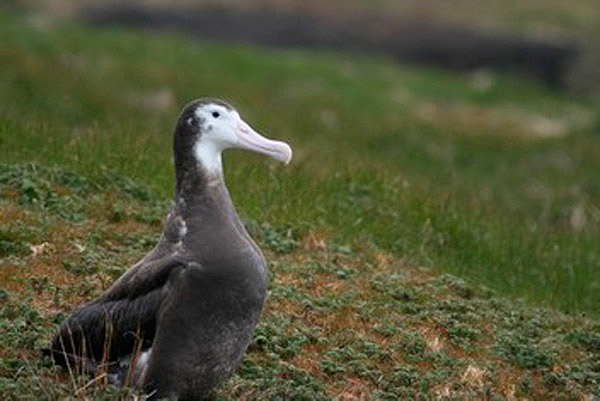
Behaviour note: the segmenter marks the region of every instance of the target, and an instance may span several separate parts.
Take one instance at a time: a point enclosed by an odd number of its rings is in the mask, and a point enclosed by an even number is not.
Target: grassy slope
[[[359,243],[368,240],[422,264],[467,276],[507,293],[573,311],[597,312],[600,305],[599,257],[596,246],[600,232],[600,182],[597,178],[600,139],[594,105],[571,99],[505,77],[483,77],[489,88],[471,82],[475,79],[428,70],[402,69],[384,61],[347,56],[308,55],[297,52],[274,52],[192,43],[176,39],[160,38],[144,39],[141,33],[94,31],[72,27],[36,29],[25,21],[4,16],[2,27],[3,43],[0,86],[2,151],[5,162],[37,161],[46,164],[60,164],[92,176],[104,167],[119,171],[169,197],[172,186],[170,143],[173,121],[183,103],[199,95],[216,95],[234,100],[250,122],[263,132],[291,141],[296,152],[293,168],[265,168],[265,160],[236,152],[227,155],[228,182],[244,216],[293,228],[300,234],[312,230],[325,231],[339,241]],[[538,138],[555,133],[568,135],[557,138]]]
[[[492,394],[510,399],[512,393],[540,397],[590,393],[598,381],[598,323],[497,300],[484,291],[449,276],[439,276],[417,265],[454,273],[507,294],[570,310],[597,313],[600,300],[598,241],[600,185],[597,179],[599,140],[593,103],[571,99],[504,77],[465,77],[429,70],[403,69],[382,60],[192,44],[176,38],[145,38],[141,33],[97,31],[70,26],[54,27],[9,14],[1,14],[0,147],[3,162],[57,164],[77,174],[3,166],[1,219],[2,285],[6,290],[2,323],[4,343],[1,388],[8,394],[40,393],[63,394],[80,383],[49,386],[54,374],[36,362],[23,363],[23,357],[36,359],[32,349],[47,340],[54,315],[97,293],[153,243],[171,186],[170,131],[180,104],[202,93],[233,99],[257,129],[292,142],[296,151],[295,167],[283,169],[242,153],[227,156],[228,183],[240,209],[273,262],[272,294],[265,320],[241,372],[224,392],[232,397],[250,393],[262,398],[290,397],[290,392],[341,396],[348,381],[357,394],[378,392],[383,397],[420,391],[430,395]],[[155,196],[126,180],[113,183],[114,171],[150,187]],[[29,256],[28,245],[46,242],[52,245],[38,257]],[[570,134],[559,138],[538,138],[556,132]],[[32,380],[29,368],[41,374]]]

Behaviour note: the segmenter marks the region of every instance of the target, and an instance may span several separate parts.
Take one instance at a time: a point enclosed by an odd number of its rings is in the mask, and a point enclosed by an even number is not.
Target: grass
[[[191,98],[210,94],[233,100],[258,130],[292,142],[296,156],[292,168],[266,168],[264,159],[241,153],[226,154],[228,184],[243,215],[303,233],[309,230],[326,231],[341,243],[371,242],[417,263],[461,275],[506,293],[570,311],[597,312],[600,305],[598,258],[600,182],[597,178],[599,141],[596,102],[573,98],[503,76],[489,76],[489,86],[483,89],[472,83],[472,77],[431,70],[401,68],[385,61],[342,55],[279,52],[209,44],[194,44],[177,38],[161,37],[146,38],[139,32],[93,30],[66,24],[38,29],[25,18],[4,13],[1,92],[2,112],[0,131],[5,162],[37,161],[46,165],[62,165],[94,177],[109,168],[145,184],[164,197],[172,196],[171,132],[179,107]]]
[[[416,397],[576,399],[598,392],[598,313],[600,305],[600,190],[598,153],[600,146],[598,103],[592,99],[574,98],[506,76],[452,74],[436,70],[400,67],[386,60],[338,54],[270,50],[204,43],[128,30],[100,30],[3,11],[0,15],[0,153],[0,239],[2,303],[1,390],[5,398],[61,398],[87,385],[69,382],[36,354],[63,316],[77,304],[98,294],[154,244],[172,191],[171,132],[179,107],[194,97],[210,95],[232,100],[252,125],[269,136],[290,141],[296,153],[293,165],[286,169],[245,153],[226,154],[227,181],[236,205],[271,262],[271,296],[263,322],[242,368],[221,394],[226,399],[332,399]],[[80,394],[109,399],[120,391],[91,384]],[[592,320],[530,305],[590,315]]]
[[[486,288],[469,284],[457,277],[422,268],[373,245],[358,250],[335,242],[315,231],[298,238],[289,231],[247,219],[247,227],[261,245],[271,263],[271,290],[266,310],[241,367],[221,391],[218,400],[311,400],[481,399],[508,400],[518,398],[579,400],[599,395],[600,371],[599,322],[499,298]],[[39,351],[72,307],[100,294],[130,265],[153,246],[159,234],[165,199],[121,176],[107,173],[93,180],[60,168],[47,168],[32,164],[0,165],[1,215],[3,264],[0,279],[2,283],[0,314],[0,396],[5,400],[40,399],[47,400],[71,398],[102,400],[133,398],[131,391],[107,386],[103,377],[70,376],[40,357]]]

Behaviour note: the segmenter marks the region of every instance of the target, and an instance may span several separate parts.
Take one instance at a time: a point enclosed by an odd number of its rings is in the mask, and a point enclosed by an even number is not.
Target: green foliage
[[[454,276],[394,265],[388,273],[379,272],[370,252],[359,252],[348,246],[330,242],[319,250],[304,250],[296,238],[294,248],[282,251],[268,242],[280,236],[276,244],[286,240],[287,229],[249,222],[261,246],[267,250],[271,265],[271,292],[267,309],[241,367],[221,392],[220,400],[248,399],[257,400],[334,400],[341,391],[352,391],[382,400],[404,398],[435,398],[446,385],[456,399],[487,396],[498,399],[506,393],[492,379],[508,369],[524,369],[517,388],[521,395],[542,394],[557,396],[593,393],[600,379],[597,322],[571,318],[554,311],[536,309],[496,298],[486,289],[473,286]],[[155,243],[159,229],[151,220],[141,223],[136,216],[156,214],[160,203],[165,211],[168,205],[155,200],[150,191],[148,197],[137,197],[118,182],[79,176],[58,168],[3,166],[4,173],[16,177],[15,171],[36,171],[34,184],[44,192],[65,184],[61,177],[69,176],[74,188],[62,188],[56,198],[66,197],[73,206],[81,210],[88,225],[76,238],[54,238],[53,246],[60,247],[63,240],[70,250],[57,260],[45,259],[56,270],[51,277],[37,273],[30,263],[43,256],[20,255],[8,262],[26,273],[26,278],[15,277],[10,284],[25,284],[21,291],[2,291],[0,298],[0,396],[4,399],[23,399],[34,395],[42,400],[69,397],[76,392],[87,399],[114,399],[132,397],[131,390],[92,384],[92,379],[77,375],[65,379],[49,361],[39,357],[39,349],[46,345],[56,326],[75,305],[67,300],[93,298],[111,282]],[[0,186],[5,202],[35,221],[44,215],[46,222],[39,234],[44,239],[58,227],[82,227],[59,207],[48,208],[43,202],[20,203],[19,180]],[[463,379],[472,365],[480,367],[485,385],[470,384]],[[124,212],[121,219],[114,221],[112,199],[122,199]],[[60,284],[66,274],[76,277],[75,285]],[[27,224],[10,228],[27,236]],[[281,276],[294,277],[291,284],[280,281]],[[33,300],[45,302],[44,308]]]
[[[282,229],[276,229],[270,224],[265,222],[259,225],[252,221],[247,221],[246,226],[253,235],[261,240],[274,251],[280,253],[289,253],[298,247],[298,241],[295,237],[292,228]]]
[[[521,367],[530,369],[549,368],[553,362],[553,355],[547,350],[540,347],[534,342],[525,337],[516,335],[506,338],[500,338],[497,346],[499,354]]]
[[[259,224],[253,232],[263,235],[268,246],[280,253],[293,252],[303,234],[314,229],[330,233],[336,244],[372,243],[409,258],[416,264],[432,266],[514,296],[568,310],[598,312],[598,258],[600,186],[597,177],[600,142],[594,122],[596,104],[586,99],[574,99],[509,77],[491,74],[492,85],[485,91],[471,84],[470,77],[433,70],[401,67],[380,59],[288,51],[269,52],[257,49],[197,43],[171,37],[144,38],[135,32],[115,30],[109,32],[66,24],[52,25],[42,33],[24,17],[3,11],[0,31],[6,51],[0,55],[1,134],[3,162],[68,166],[77,175],[58,177],[68,194],[47,186],[27,164],[11,177],[0,171],[1,181],[17,191],[20,202],[60,211],[72,221],[81,222],[85,215],[76,198],[94,195],[91,191],[111,185],[125,192],[125,200],[168,200],[173,189],[170,131],[180,106],[194,97],[211,93],[233,101],[256,128],[291,142],[298,156],[290,168],[266,168],[263,158],[237,154],[226,155],[227,182],[243,217]],[[157,208],[135,216],[137,221],[160,225],[164,203],[156,202]],[[128,217],[127,202],[115,198],[110,218],[117,223]],[[0,237],[2,253],[21,254],[24,246]],[[559,129],[558,137],[543,138],[543,129]],[[82,173],[94,182],[79,181]],[[144,182],[151,192],[133,183]],[[171,99],[161,104],[153,98]]]
[[[588,331],[578,329],[569,334],[568,340],[577,344],[585,348],[590,353],[600,354],[600,326],[597,326]]]
[[[57,325],[74,306],[97,295],[156,243],[173,188],[170,130],[181,104],[198,95],[213,94],[233,100],[255,128],[292,143],[297,156],[292,166],[271,168],[262,159],[235,153],[226,156],[226,177],[232,196],[251,233],[265,251],[271,264],[269,305],[240,369],[220,394],[221,400],[322,400],[367,395],[375,399],[507,399],[515,390],[518,397],[548,399],[600,396],[599,327],[595,320],[599,303],[600,184],[598,180],[600,137],[586,116],[598,117],[594,100],[570,98],[507,76],[490,76],[493,84],[486,92],[471,85],[469,76],[426,69],[399,67],[385,60],[319,53],[264,50],[186,41],[175,37],[150,37],[126,30],[105,31],[66,24],[37,28],[24,16],[1,11],[0,33],[5,51],[0,52],[0,212],[0,269],[0,399],[63,399],[67,398],[112,399],[131,397],[129,390],[88,384],[88,378],[65,378],[37,354]],[[542,139],[530,127],[540,121],[567,128],[563,136]],[[313,249],[303,241],[312,233],[323,233],[325,240]],[[152,103],[153,95],[165,90],[173,100],[165,105]],[[30,247],[50,240],[53,248],[35,257]],[[532,308],[531,303],[556,307],[575,314],[570,317],[554,310]],[[513,390],[501,386],[517,372],[520,378]],[[527,299],[526,303],[497,298],[499,294]],[[482,378],[468,379],[471,366]],[[591,320],[575,315],[587,311]]]

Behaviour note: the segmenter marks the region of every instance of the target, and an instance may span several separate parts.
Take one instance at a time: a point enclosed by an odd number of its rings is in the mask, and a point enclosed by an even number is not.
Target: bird
[[[151,400],[166,398],[170,400],[200,400],[211,399],[220,385],[230,377],[240,363],[250,342],[264,305],[267,292],[267,263],[263,254],[246,230],[239,218],[225,183],[222,166],[222,152],[233,147],[260,153],[287,164],[292,160],[292,149],[287,143],[266,138],[258,133],[242,119],[238,111],[228,103],[217,99],[202,98],[189,102],[181,112],[175,126],[173,138],[175,173],[175,190],[173,202],[164,221],[162,234],[154,249],[126,271],[99,297],[77,308],[61,324],[50,345],[43,351],[59,365],[71,370],[79,369],[93,375],[104,363],[114,381],[124,385],[125,377]]]

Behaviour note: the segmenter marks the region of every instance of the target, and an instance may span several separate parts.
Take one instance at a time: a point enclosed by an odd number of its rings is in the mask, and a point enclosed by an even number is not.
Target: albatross
[[[51,355],[57,364],[72,370],[81,369],[92,375],[103,365],[124,383],[124,371],[132,383],[152,399],[167,398],[171,400],[201,400],[210,398],[217,387],[230,377],[240,362],[251,339],[265,301],[267,286],[267,264],[261,251],[246,231],[237,214],[225,184],[222,169],[222,151],[231,148],[240,148],[264,154],[287,164],[292,159],[292,150],[288,144],[263,137],[248,125],[233,107],[220,100],[198,99],[185,106],[176,123],[173,142],[176,183],[174,201],[165,220],[162,236],[153,250],[128,270],[100,297],[79,307],[63,322],[46,353]]]

